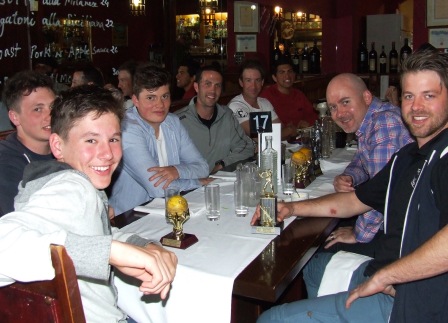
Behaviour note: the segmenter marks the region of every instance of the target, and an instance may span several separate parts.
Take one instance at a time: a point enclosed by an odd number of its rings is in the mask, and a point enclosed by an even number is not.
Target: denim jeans
[[[388,322],[393,304],[393,297],[380,293],[367,297],[358,299],[351,305],[350,309],[345,309],[345,303],[348,296],[349,292],[343,292],[336,294],[313,298],[276,306],[265,312],[258,318],[257,323],[278,322],[288,323],[307,322],[326,322],[330,323],[339,322],[367,322],[372,323],[379,322],[383,323]],[[313,265],[313,268],[309,268],[308,276],[315,280],[313,284],[321,280],[325,267],[332,255],[325,257],[323,252]],[[368,261],[360,265],[358,269],[354,271],[351,280],[349,290],[353,289],[361,283],[368,279],[363,274]],[[313,293],[317,294],[318,287]]]

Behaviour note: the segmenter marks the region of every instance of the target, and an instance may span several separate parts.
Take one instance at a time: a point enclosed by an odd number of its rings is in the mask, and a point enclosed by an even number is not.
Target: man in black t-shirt
[[[347,218],[374,208],[384,214],[385,233],[374,259],[363,263],[353,273],[349,288],[354,290],[274,307],[261,316],[257,322],[317,321],[322,322],[410,322],[448,322],[448,316],[448,228],[448,185],[448,121],[448,55],[429,50],[422,50],[413,54],[403,63],[401,80],[403,92],[402,97],[402,117],[417,141],[402,148],[374,178],[357,188],[355,192],[331,194],[317,199],[302,202],[278,203],[278,220],[293,216],[319,216]],[[252,222],[260,215],[257,211]]]

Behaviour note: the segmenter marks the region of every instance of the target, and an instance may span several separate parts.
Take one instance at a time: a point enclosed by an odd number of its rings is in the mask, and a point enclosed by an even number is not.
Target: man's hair
[[[53,83],[52,79],[48,76],[44,74],[38,72],[32,71],[20,71],[14,75],[6,81],[3,93],[3,98],[8,109],[13,111],[20,112],[20,104],[23,96],[29,96],[32,92],[38,88],[46,88],[54,92],[53,87]]]
[[[277,74],[277,70],[280,65],[290,65],[292,68],[293,66],[291,59],[288,57],[282,56],[273,64],[271,72],[273,76]]]
[[[102,73],[99,69],[92,65],[88,65],[83,68],[75,70],[75,72],[81,72],[83,75],[83,80],[84,84],[86,84],[91,83],[100,87],[103,87],[105,82],[104,83],[104,78]]]
[[[434,49],[428,48],[418,50],[406,58],[402,63],[401,82],[402,84],[403,79],[406,74],[418,72],[423,71],[433,71],[437,73],[444,85],[448,90],[448,54],[443,54]]]
[[[79,120],[82,119],[92,112],[98,117],[106,113],[112,113],[118,117],[120,124],[123,118],[124,112],[123,101],[115,97],[112,92],[106,89],[92,85],[82,85],[70,89],[61,93],[55,100],[52,106],[51,115],[51,132],[57,134],[64,139],[68,139],[68,134],[73,127],[75,127]]]
[[[127,71],[130,75],[132,80],[132,78],[133,78],[137,68],[138,64],[137,62],[133,60],[130,60],[125,62],[117,69],[120,71]]]
[[[137,67],[133,80],[133,93],[137,96],[144,90],[155,90],[162,86],[166,85],[170,85],[171,81],[171,77],[169,72],[165,69],[160,67],[148,64],[143,64]]]
[[[199,84],[202,78],[202,74],[207,71],[213,71],[219,73],[223,79],[223,75],[221,69],[219,65],[213,64],[215,65],[209,65],[201,67],[198,71],[196,75],[195,82]]]
[[[244,61],[240,67],[239,72],[239,77],[242,81],[243,73],[246,69],[253,69],[259,71],[260,74],[262,79],[264,80],[265,78],[265,74],[266,74],[265,70],[262,65],[258,60],[250,59],[245,61]]]
[[[178,65],[181,66],[185,66],[187,67],[187,71],[190,76],[191,77],[195,76],[197,72],[200,68],[200,63],[197,61],[191,58],[189,58],[184,60]]]

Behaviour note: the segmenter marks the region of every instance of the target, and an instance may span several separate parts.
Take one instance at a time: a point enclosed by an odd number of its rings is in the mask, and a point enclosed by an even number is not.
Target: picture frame
[[[124,24],[114,24],[113,28],[112,29],[112,44],[113,46],[122,47],[127,47],[128,45],[128,26]]]
[[[236,52],[256,52],[257,50],[257,35],[255,34],[244,34],[240,35],[236,35],[236,42],[235,40],[236,46]]]
[[[427,19],[426,23],[427,27],[444,26],[448,26],[448,2],[445,0],[427,0]]]
[[[428,34],[429,32],[428,39],[429,43],[438,49],[443,49],[448,48],[448,28],[432,28],[434,29],[429,29]]]
[[[259,33],[259,15],[258,4],[253,2],[245,1],[234,1],[234,32],[244,32],[255,33],[253,32]]]

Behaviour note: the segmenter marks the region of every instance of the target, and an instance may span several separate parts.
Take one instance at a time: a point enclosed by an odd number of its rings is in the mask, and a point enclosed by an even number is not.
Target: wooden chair
[[[55,278],[50,281],[42,281],[26,283],[15,283],[11,285],[0,288],[0,322],[5,323],[19,322],[30,323],[34,322],[77,323],[81,323],[86,322],[83,310],[75,269],[72,261],[63,246],[51,245],[51,252],[52,262],[55,269]],[[32,270],[32,264],[30,264],[30,270]]]

